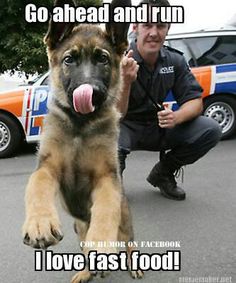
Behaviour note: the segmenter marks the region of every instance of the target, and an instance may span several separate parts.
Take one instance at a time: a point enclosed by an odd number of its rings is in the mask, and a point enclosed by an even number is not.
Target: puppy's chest
[[[104,151],[101,146],[93,147],[94,146],[88,147],[83,143],[76,141],[76,146],[68,144],[68,148],[64,152],[62,155],[64,155],[62,164],[61,168],[60,189],[62,195],[65,203],[68,210],[72,216],[77,217],[85,221],[89,221],[90,217],[91,199],[91,193],[94,188],[96,184],[96,180],[99,175],[103,174],[104,170],[107,170],[107,166],[104,163],[107,159]]]
[[[92,178],[88,173],[83,171],[83,161],[79,158],[71,157],[71,162],[65,162],[61,169],[60,187],[60,191],[65,203],[68,210],[73,217],[79,218],[85,221],[89,221],[90,217],[90,213],[92,184]]]

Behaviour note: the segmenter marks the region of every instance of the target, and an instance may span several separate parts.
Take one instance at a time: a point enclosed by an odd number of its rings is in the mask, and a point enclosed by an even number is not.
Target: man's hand
[[[120,97],[117,103],[117,108],[120,113],[124,117],[127,112],[131,87],[132,83],[136,80],[139,67],[137,63],[133,58],[133,50],[130,50],[126,56],[124,56],[121,62],[120,67],[122,80]]]
[[[158,116],[159,126],[162,128],[171,128],[175,127],[177,123],[176,118],[176,113],[170,109],[169,108],[165,108],[164,110],[158,112]]]
[[[125,56],[123,58],[121,62],[121,77],[122,75],[123,82],[125,85],[128,84],[130,85],[133,81],[135,81],[137,77],[137,73],[139,68],[139,66],[132,56],[133,56],[133,50],[129,50],[128,54]]]
[[[181,105],[181,106],[177,111],[173,111],[166,106],[164,105],[165,109],[161,111],[158,112],[157,117],[158,115],[159,126],[162,128],[172,128],[176,126],[178,124],[191,120],[200,115],[201,115],[203,108],[202,102],[202,98],[197,98],[188,101]]]

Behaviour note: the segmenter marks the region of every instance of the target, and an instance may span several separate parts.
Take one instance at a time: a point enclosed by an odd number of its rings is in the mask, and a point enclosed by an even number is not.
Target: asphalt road
[[[163,254],[168,250],[181,250],[180,271],[147,271],[144,278],[138,282],[154,283],[201,282],[236,282],[236,185],[236,138],[228,141],[223,141],[206,156],[195,164],[185,168],[184,181],[182,186],[187,192],[186,200],[180,202],[166,199],[161,196],[158,190],[151,187],[145,180],[148,173],[157,159],[157,154],[149,152],[137,152],[130,154],[124,178],[124,183],[131,207],[137,244],[143,243],[147,246],[139,248],[142,253],[147,253],[151,255],[155,253]],[[44,271],[34,271],[35,263],[34,250],[22,244],[21,227],[24,220],[24,192],[28,177],[35,167],[36,161],[35,152],[31,150],[25,150],[15,158],[0,160],[0,188],[1,192],[0,205],[0,215],[1,219],[0,234],[0,282],[7,283],[28,283],[32,282],[41,283],[48,282],[52,283],[69,282],[75,271]],[[72,228],[73,220],[61,210],[60,214],[63,227],[64,237],[63,241],[52,249],[54,253],[80,253],[77,240]],[[124,271],[111,272],[109,277],[102,279],[98,279],[94,282],[114,283],[123,282],[127,283],[135,281]],[[159,247],[163,242],[170,245],[175,243],[176,247],[171,249]]]

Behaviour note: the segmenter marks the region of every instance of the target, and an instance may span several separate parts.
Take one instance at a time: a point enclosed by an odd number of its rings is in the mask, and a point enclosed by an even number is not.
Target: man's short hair
[[[143,4],[147,4],[151,6],[164,7],[169,7],[171,6],[168,0],[141,0],[139,4],[140,7]],[[168,24],[168,28],[170,28],[171,24],[169,22]]]
[[[155,6],[171,6],[168,0],[141,0],[139,4],[140,5],[145,4],[149,4]]]

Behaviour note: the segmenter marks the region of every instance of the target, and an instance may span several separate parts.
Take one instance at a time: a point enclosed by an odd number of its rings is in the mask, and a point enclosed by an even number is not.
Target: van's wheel
[[[20,129],[18,125],[14,119],[4,113],[0,113],[0,158],[10,157],[11,156],[15,153],[19,146],[22,140],[21,130]]]
[[[235,133],[236,129],[236,99],[226,95],[213,95],[205,100],[204,103],[204,110],[203,112],[204,116],[210,117],[214,119],[218,122],[222,129],[222,139],[226,139],[230,137]]]

